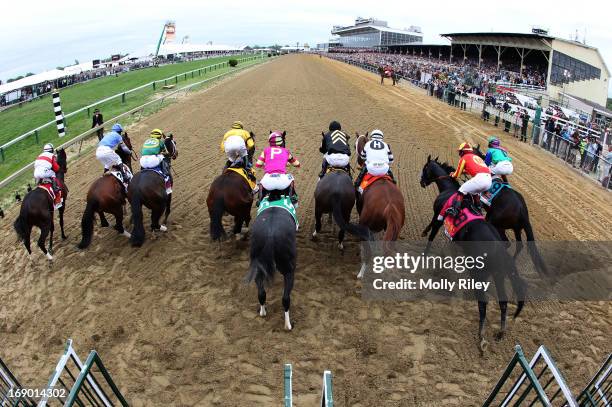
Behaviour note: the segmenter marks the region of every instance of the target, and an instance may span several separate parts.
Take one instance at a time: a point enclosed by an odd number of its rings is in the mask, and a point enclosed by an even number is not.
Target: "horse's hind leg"
[[[516,248],[514,256],[514,259],[518,258],[519,255],[523,248],[523,244],[521,234],[521,229],[517,228],[513,229],[515,237],[516,243]]]
[[[164,209],[163,207],[157,207],[152,209],[151,214],[151,228],[154,230],[159,230],[163,232],[165,232],[167,229],[165,225],[160,225],[160,223],[159,222],[163,213]]]
[[[167,225],[168,221],[168,218],[171,211],[172,194],[168,194],[165,211],[164,220],[164,225]]]
[[[260,305],[259,314],[261,317],[265,317],[267,314],[265,305],[266,301],[266,292],[264,286],[264,282],[262,278],[256,278],[256,284],[258,288],[258,300]]]
[[[48,237],[50,230],[49,225],[44,225],[46,226],[41,227],[41,234],[38,241],[38,246],[45,255],[49,260],[53,260],[52,254],[48,252],[46,247],[45,246],[47,237]]]
[[[124,219],[123,208],[120,206],[113,211],[113,214],[115,218],[116,222],[114,229],[120,234],[124,235],[125,237],[130,238],[131,234],[124,229],[124,224],[123,226]]]
[[[312,234],[312,240],[316,240],[317,236],[317,234],[321,232],[322,226],[322,212],[319,207],[315,204],[315,229]]]
[[[67,236],[65,235],[64,228],[64,213],[66,202],[66,200],[65,199],[63,205],[59,208],[58,213],[59,211],[59,221],[61,233],[61,237],[63,240],[67,239]]]
[[[30,253],[30,256],[32,252],[31,247],[31,233],[32,227],[29,225],[28,224],[25,231],[24,240],[24,245],[29,255]]]
[[[235,216],[237,217],[234,217],[234,226],[232,232],[234,236],[235,236],[237,240],[240,240],[241,236],[240,236],[242,228],[242,226],[244,222],[243,218],[239,216]]]
[[[426,228],[422,231],[421,236],[425,238],[430,231],[437,220],[437,214],[434,213],[432,219]]]
[[[100,224],[101,227],[108,227],[109,225],[109,223],[106,218],[103,211],[99,211],[98,213],[100,218],[101,223]]]
[[[287,330],[292,330],[292,325],[291,323],[289,309],[290,311],[290,295],[293,287],[294,281],[294,265],[291,259],[287,258],[286,262],[282,263],[281,261],[277,266],[279,271],[284,277],[284,287],[282,301],[283,306],[284,310],[284,325]]]
[[[508,300],[506,295],[504,274],[502,274],[500,270],[496,270],[494,276],[501,316],[500,323],[500,330],[496,336],[496,340],[501,340],[505,334],[507,322],[507,306]]]

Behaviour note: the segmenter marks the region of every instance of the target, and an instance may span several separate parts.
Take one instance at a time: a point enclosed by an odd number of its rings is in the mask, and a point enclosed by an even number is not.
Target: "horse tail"
[[[548,275],[548,270],[546,265],[543,259],[538,250],[535,240],[534,234],[527,213],[522,217],[525,219],[523,227],[525,231],[527,239],[527,247],[531,258],[537,271],[545,275]]]
[[[341,229],[346,231],[353,235],[358,237],[362,240],[366,241],[371,240],[371,235],[370,230],[366,227],[361,225],[357,225],[346,221],[343,215],[341,205],[341,198],[339,192],[334,192],[331,197],[332,203],[332,214],[333,218],[336,223]]]
[[[132,219],[133,225],[133,232],[132,230],[130,241],[133,247],[140,247],[144,242],[145,234],[143,222],[143,217],[141,197],[141,193],[138,187],[136,187],[132,195],[130,204],[131,204]]]
[[[383,215],[386,221],[386,230],[385,234],[383,238],[384,241],[395,241],[398,239],[401,229],[402,225],[401,214],[396,205],[390,203],[386,205],[386,206],[383,212]]]
[[[263,244],[263,247],[255,255],[251,249],[251,262],[248,274],[245,279],[247,283],[248,283],[254,280],[258,286],[268,285],[273,281],[275,269],[275,262],[274,239],[272,236],[268,236]]]
[[[25,212],[22,207],[20,211],[18,218],[16,219],[13,225],[16,232],[20,241],[25,241],[27,238],[27,228],[28,230],[26,215],[25,217]]]
[[[225,204],[223,195],[223,191],[220,191],[218,196],[215,197],[212,205],[212,209],[210,212],[211,223],[210,224],[210,232],[212,240],[215,241],[220,240],[224,233],[222,221],[223,214],[225,210]]]
[[[95,214],[98,208],[99,204],[98,200],[95,197],[87,201],[86,207],[82,217],[81,225],[82,233],[82,238],[81,242],[76,246],[80,249],[85,249],[90,245],[92,238],[94,226],[94,220]]]

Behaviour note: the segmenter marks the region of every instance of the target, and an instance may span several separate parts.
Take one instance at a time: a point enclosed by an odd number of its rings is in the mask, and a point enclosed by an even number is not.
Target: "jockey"
[[[341,127],[340,123],[336,121],[332,121],[329,126],[329,132],[322,134],[323,136],[319,150],[324,156],[321,173],[319,175],[320,180],[325,174],[329,165],[336,168],[340,168],[346,170],[350,175],[350,157],[351,153],[348,141],[349,137],[345,133],[341,131]]]
[[[50,182],[51,185],[56,197],[54,204],[56,209],[61,207],[63,199],[61,196],[61,190],[56,178],[56,173],[60,168],[54,153],[54,147],[51,143],[47,143],[43,148],[43,152],[38,156],[34,163],[34,177],[37,185],[46,181]]]
[[[225,152],[227,155],[228,160],[225,167],[234,166],[241,161],[245,168],[249,169],[252,165],[251,161],[254,153],[255,146],[253,134],[245,130],[244,130],[242,122],[236,121],[232,124],[232,128],[224,134],[221,144],[221,150]]]
[[[126,146],[121,135],[123,129],[121,125],[117,123],[112,127],[111,132],[104,135],[104,136],[98,144],[96,151],[96,157],[104,166],[104,172],[106,173],[109,169],[114,168],[123,176],[124,183],[128,183],[131,178],[131,175],[128,170],[126,171],[123,163],[120,157],[116,154],[115,150],[118,146],[127,154],[131,154],[131,150]]]
[[[358,188],[367,172],[373,176],[380,176],[389,175],[394,183],[396,183],[389,165],[395,160],[388,144],[383,141],[384,136],[381,130],[376,129],[372,131],[369,142],[368,140],[360,154],[360,158],[364,160],[365,164],[362,168],[360,173],[355,181],[355,187]]]
[[[260,168],[264,166],[265,174],[261,180],[261,186],[257,206],[258,206],[267,191],[275,190],[279,190],[283,191],[289,189],[290,198],[293,204],[297,206],[297,195],[294,184],[294,179],[292,175],[286,173],[286,169],[287,163],[291,163],[295,167],[300,167],[300,163],[285,146],[285,138],[286,132],[275,131],[269,134],[269,146],[261,154],[254,166]]]
[[[473,153],[473,150],[469,143],[465,142],[459,146],[458,151],[461,158],[456,171],[449,175],[453,178],[458,179],[464,172],[471,176],[469,180],[464,182],[459,189],[456,198],[451,207],[446,210],[446,215],[457,216],[460,211],[464,196],[468,194],[472,194],[473,204],[473,209],[480,214],[479,194],[489,190],[492,182],[491,177],[491,173],[489,169],[481,158]]]
[[[167,154],[166,146],[162,138],[165,136],[161,129],[155,129],[151,131],[150,136],[144,143],[141,153],[140,164],[143,169],[152,169],[159,168],[165,177],[169,178],[169,169],[165,160],[164,159]]]
[[[501,147],[499,139],[493,136],[488,138],[488,144],[489,148],[485,157],[485,163],[491,171],[492,177],[494,179],[502,177],[503,182],[507,183],[507,175],[512,175],[513,169],[512,158],[509,157],[507,149]]]

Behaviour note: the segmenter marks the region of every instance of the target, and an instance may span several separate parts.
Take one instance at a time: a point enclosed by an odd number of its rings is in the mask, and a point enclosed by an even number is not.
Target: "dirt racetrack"
[[[102,170],[92,155],[71,164],[67,181],[72,193],[66,214],[68,241],[57,243],[55,264],[50,268],[37,249],[31,259],[17,242],[12,227],[18,208],[11,209],[0,223],[0,355],[23,382],[33,387],[44,387],[68,337],[81,353],[96,348],[133,405],[237,406],[280,405],[282,398],[282,364],[293,362],[295,404],[302,407],[316,404],[323,369],[333,370],[335,397],[339,406],[414,406],[477,405],[483,401],[511,357],[513,346],[520,342],[529,355],[542,343],[551,350],[574,392],[587,381],[611,349],[612,309],[610,302],[528,304],[519,320],[509,322],[508,335],[500,342],[493,341],[483,358],[476,347],[477,309],[473,302],[363,302],[360,295],[361,283],[356,280],[358,243],[349,237],[344,257],[336,250],[334,234],[324,233],[317,244],[309,240],[313,222],[313,193],[321,159],[318,149],[320,134],[334,118],[352,135],[381,127],[396,156],[395,172],[406,200],[406,222],[401,238],[421,240],[420,232],[428,222],[436,188],[421,189],[418,180],[428,152],[456,162],[453,150],[462,139],[483,143],[494,127],[410,88],[379,86],[377,77],[341,63],[312,56],[286,56],[258,67],[173,105],[129,130],[133,140],[139,144],[152,127],[174,132],[180,149],[171,221],[166,235],[149,236],[142,249],[132,249],[114,230],[97,228],[91,248],[82,252],[76,249],[86,189]],[[248,243],[211,244],[208,235],[209,221],[205,201],[209,186],[224,162],[218,142],[233,120],[241,120],[256,133],[260,147],[270,129],[288,130],[288,145],[304,165],[294,171],[300,196],[297,271],[292,300],[293,332],[283,331],[280,277],[268,293],[268,318],[258,318],[256,289],[243,283],[248,266]],[[526,196],[538,240],[612,240],[611,196],[548,155],[499,132],[515,160],[514,186]],[[488,317],[490,338],[498,326],[499,312],[494,306]]]

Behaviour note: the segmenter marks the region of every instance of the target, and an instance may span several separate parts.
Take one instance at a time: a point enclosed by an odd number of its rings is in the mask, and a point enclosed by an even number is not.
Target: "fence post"
[[[39,144],[40,144],[39,135],[39,131],[37,130],[35,130],[34,135],[35,133],[36,143]]]
[[[178,84],[178,76],[179,75],[175,76],[175,83]]]
[[[54,109],[56,122],[56,126],[58,131],[58,136],[62,138],[65,134],[65,123],[64,118],[61,107],[61,102],[59,92],[57,89],[54,89],[52,96],[52,100]]]
[[[5,156],[4,149],[2,148],[0,148],[0,156],[3,162],[5,161]]]
[[[87,116],[90,117],[90,107],[87,107]]]
[[[126,93],[123,93],[122,96],[122,103],[125,103],[126,101]]]
[[[155,80],[152,84],[153,91],[157,90],[156,89],[156,84]]]

